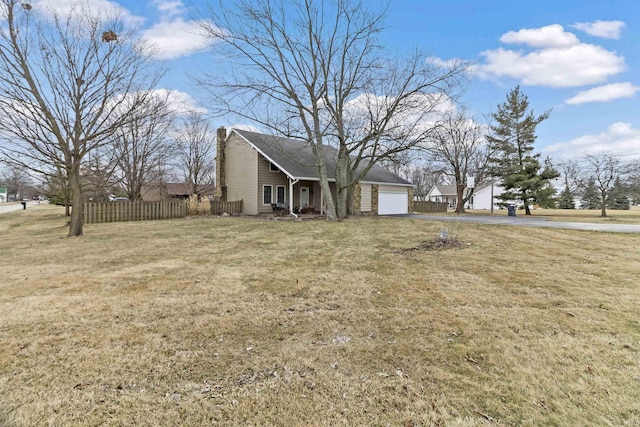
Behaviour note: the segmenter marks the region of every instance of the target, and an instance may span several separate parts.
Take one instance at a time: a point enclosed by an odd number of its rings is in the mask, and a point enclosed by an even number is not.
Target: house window
[[[272,191],[273,187],[269,185],[264,185],[263,188],[263,204],[265,205],[269,205],[273,203],[272,198]]]
[[[286,203],[286,193],[285,186],[277,186],[276,191],[277,192],[276,197],[276,203]]]
[[[279,168],[275,165],[276,164],[270,163],[270,171],[275,172],[279,172]]]

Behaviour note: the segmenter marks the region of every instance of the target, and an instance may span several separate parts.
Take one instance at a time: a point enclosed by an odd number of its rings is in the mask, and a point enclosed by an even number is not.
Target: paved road
[[[498,225],[523,226],[528,227],[549,228],[579,230],[624,233],[640,233],[640,225],[630,224],[615,224],[593,223],[550,221],[547,218],[515,216],[517,217],[499,216],[473,215],[447,216],[429,215],[403,215],[403,217],[437,221],[449,221]]]
[[[18,202],[19,203],[8,202],[10,203],[0,203],[0,214],[14,211],[18,210],[22,210],[23,208],[22,204]],[[37,201],[28,201],[27,204],[27,209],[29,209],[29,207],[36,206],[39,204]],[[40,202],[41,204],[47,202]]]

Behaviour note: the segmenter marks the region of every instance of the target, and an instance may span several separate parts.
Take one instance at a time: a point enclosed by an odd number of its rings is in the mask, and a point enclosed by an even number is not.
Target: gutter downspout
[[[297,221],[298,215],[293,212],[293,197],[294,195],[293,190],[293,186],[300,181],[298,179],[292,180],[290,177],[289,182],[289,196],[290,201],[289,205],[290,209],[290,215],[294,217]]]

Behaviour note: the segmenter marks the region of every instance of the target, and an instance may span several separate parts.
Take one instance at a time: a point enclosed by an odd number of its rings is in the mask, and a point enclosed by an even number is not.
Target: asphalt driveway
[[[514,217],[502,216],[474,215],[445,216],[417,214],[401,215],[403,217],[436,221],[446,221],[498,225],[564,229],[594,231],[622,233],[640,233],[640,225],[632,224],[611,224],[595,223],[569,222],[549,221],[547,218],[518,216]]]

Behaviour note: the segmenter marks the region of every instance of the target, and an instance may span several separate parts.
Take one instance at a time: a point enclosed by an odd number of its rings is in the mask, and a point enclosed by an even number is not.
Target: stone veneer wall
[[[371,208],[373,216],[378,214],[378,196],[379,186],[375,184],[371,186],[371,193],[372,191],[371,198]]]
[[[361,213],[361,186],[359,183],[354,187],[353,202],[353,208],[354,212],[352,212],[356,215],[360,215]]]
[[[226,169],[226,130],[223,126],[217,129],[217,142],[216,165],[216,185],[215,196],[217,200],[227,201]]]

